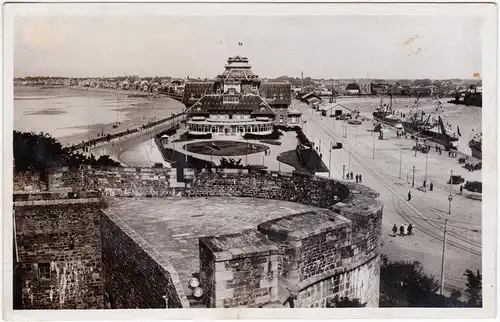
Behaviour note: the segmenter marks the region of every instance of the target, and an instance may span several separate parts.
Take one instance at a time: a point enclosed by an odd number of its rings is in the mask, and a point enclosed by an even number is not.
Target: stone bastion
[[[223,169],[211,170],[133,168],[77,169],[59,168],[42,175],[34,171],[14,175],[15,276],[14,291],[25,308],[163,308],[210,307],[325,307],[328,299],[338,296],[356,298],[371,307],[378,307],[381,231],[383,204],[378,198],[378,193],[363,185],[311,175],[258,171]],[[201,298],[194,298],[188,284],[190,275],[197,277],[204,294]],[[202,214],[195,211],[197,206],[204,209]]]

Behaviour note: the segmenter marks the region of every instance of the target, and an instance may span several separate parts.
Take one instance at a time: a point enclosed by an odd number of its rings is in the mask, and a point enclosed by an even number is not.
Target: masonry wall
[[[299,278],[300,282],[309,280],[312,282],[319,277],[330,272],[334,269],[343,265],[342,260],[343,251],[344,247],[350,246],[351,240],[349,232],[350,227],[343,226],[335,229],[312,236],[306,238],[301,241],[301,245],[298,251],[300,255],[299,267]]]
[[[252,256],[220,262],[216,262],[216,307],[258,307],[261,305],[272,302],[277,298],[277,262],[276,255],[270,256]]]
[[[13,177],[13,191],[39,191],[46,187],[41,187],[40,173],[36,171],[26,171],[28,172],[15,173]]]
[[[41,200],[22,202],[16,202],[14,206],[16,236],[19,258],[21,267],[22,305],[24,309],[96,309],[103,308],[103,294],[101,268],[100,211],[102,204],[101,199],[92,199],[56,200]]]
[[[216,283],[215,279],[216,269],[216,262],[215,255],[202,241],[199,244],[200,272],[200,278],[201,286],[205,293],[203,301],[207,308],[212,308],[216,307]],[[220,270],[220,265],[218,267]]]
[[[196,171],[193,182],[174,189],[175,173],[169,169],[154,169],[116,168],[111,169],[85,169],[80,171],[54,170],[49,175],[49,186],[53,189],[69,187],[74,191],[97,189],[107,196],[128,197],[160,197],[178,195],[197,197],[222,196],[247,197],[291,201],[330,209],[351,220],[350,239],[342,237],[342,232],[307,238],[293,245],[277,238],[273,241],[280,251],[274,258],[278,271],[288,279],[295,277],[298,284],[297,307],[324,306],[328,298],[351,289],[347,296],[355,296],[372,307],[378,304],[379,257],[381,237],[381,225],[383,206],[376,192],[362,185],[306,175],[279,174],[275,172],[249,172],[245,170]],[[116,220],[108,220],[102,216],[105,225],[102,230],[104,271],[108,295],[113,301],[113,307],[165,307],[163,296],[168,297],[168,307],[186,307],[182,287],[176,287],[177,282],[172,277],[173,269],[166,269],[167,261],[159,257],[151,257],[152,251],[142,251],[148,246],[131,237],[132,232],[123,227],[116,228]],[[245,304],[251,306],[258,304],[247,300],[249,290],[228,283],[226,290],[233,289],[231,296],[217,302],[217,288],[205,290],[211,299],[207,302],[211,306],[236,306]],[[246,267],[246,262],[228,262],[206,266],[206,271],[221,269],[239,273],[236,267]],[[27,176],[18,180],[17,187],[37,187],[37,176]],[[255,289],[259,289],[255,281],[247,280]],[[262,276],[262,272],[258,270],[249,275]],[[200,251],[200,261],[205,262],[204,255]],[[255,267],[261,267],[259,262]]]
[[[157,253],[142,239],[115,216],[104,211],[101,217],[102,225],[101,231],[102,241],[102,255],[104,284],[107,308],[123,309],[128,308],[177,308],[190,307],[181,286],[177,274],[170,265],[167,260]]]
[[[259,251],[258,247],[248,247],[225,249],[215,253],[205,243],[206,238],[200,238],[200,270],[202,273],[201,284],[206,292],[205,301],[206,307],[217,308],[246,307],[259,307],[265,304],[277,301],[278,295],[278,283],[277,256],[274,252],[266,251]],[[240,235],[244,238],[244,232]]]
[[[359,299],[361,303],[366,304],[366,307],[378,307],[379,303],[380,264],[380,257],[376,256],[367,262],[361,262],[356,268],[336,274],[310,285],[302,290],[298,293],[296,307],[326,307],[327,301],[336,297],[347,297],[351,299]]]
[[[295,202],[311,205],[323,208],[328,208],[337,202],[336,197],[342,200],[349,196],[349,189],[341,183],[324,178],[306,175],[293,174],[280,174],[276,172],[256,172],[250,173],[244,170],[236,171],[226,171],[211,172],[205,171],[196,173],[195,180],[190,184],[190,188],[185,190],[185,195],[194,197],[207,196],[221,196],[248,197],[279,200]]]

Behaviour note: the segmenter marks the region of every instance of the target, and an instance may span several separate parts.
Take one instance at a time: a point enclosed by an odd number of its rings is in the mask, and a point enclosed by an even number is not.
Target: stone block
[[[218,283],[224,281],[228,281],[233,280],[233,272],[231,271],[218,271],[220,272],[215,272],[215,279],[216,283]]]
[[[262,304],[269,303],[270,301],[270,296],[268,295],[264,295],[266,296],[261,296],[256,298],[255,301],[256,304]]]
[[[224,289],[222,290],[216,290],[216,294],[215,296],[216,300],[221,300],[233,298],[234,294],[234,289]]]

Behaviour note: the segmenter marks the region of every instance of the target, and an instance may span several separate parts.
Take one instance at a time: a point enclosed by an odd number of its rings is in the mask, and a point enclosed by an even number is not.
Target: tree
[[[24,132],[14,131],[13,145],[14,159],[14,167],[15,171],[41,170],[61,166],[63,166],[65,162],[70,156],[69,150],[62,147],[60,143],[49,135],[45,133]]]
[[[68,148],[64,148],[59,142],[48,134],[44,133],[24,132],[14,131],[13,149],[14,159],[14,172],[21,172],[33,170],[42,172],[48,169],[53,168],[66,166],[74,168],[78,168],[82,165],[101,166],[120,166],[120,164],[106,156],[102,156],[96,160],[94,156],[87,157],[79,152],[72,153]]]
[[[402,261],[390,262],[387,257],[383,254],[380,274],[381,292],[385,295],[384,299],[388,302],[380,303],[380,306],[391,306],[390,303],[398,303],[403,306],[429,306],[428,303],[429,296],[435,294],[439,287],[437,281],[431,276],[424,273],[422,265],[416,261],[412,262]]]
[[[450,298],[453,300],[458,301],[462,295],[461,291],[454,289],[453,289],[450,295]]]
[[[466,305],[473,307],[482,307],[482,276],[478,269],[475,275],[471,270],[467,269],[464,275],[467,279],[466,288],[467,286],[466,292],[469,298]]]
[[[229,158],[229,160],[225,158],[221,158],[220,164],[219,168],[235,169],[239,168],[243,168],[243,165],[241,165],[241,159],[236,160],[232,158]]]
[[[326,307],[329,308],[339,308],[360,307],[365,307],[367,303],[361,303],[359,299],[355,298],[351,299],[347,297],[339,297],[338,295],[333,298],[334,299],[331,298],[327,299]]]

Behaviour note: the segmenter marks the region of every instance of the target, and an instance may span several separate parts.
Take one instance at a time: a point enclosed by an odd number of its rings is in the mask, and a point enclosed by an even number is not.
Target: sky
[[[216,16],[108,16],[83,16],[16,16],[14,28],[14,76],[112,77],[126,75],[212,78],[223,71],[227,58],[238,54],[249,58],[253,72],[262,77],[299,76],[302,70],[305,77],[320,78],[356,78],[417,79],[472,78],[474,73],[481,71],[481,18],[450,16]]]

